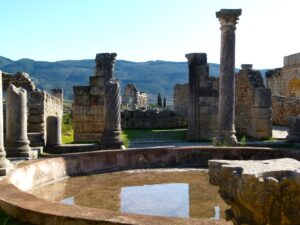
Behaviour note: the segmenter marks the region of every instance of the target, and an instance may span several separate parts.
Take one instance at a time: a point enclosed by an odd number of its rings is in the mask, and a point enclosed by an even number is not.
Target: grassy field
[[[186,137],[186,135],[187,129],[124,129],[126,130],[122,130],[122,138],[125,145],[127,147],[129,146],[130,142],[143,141],[184,141]]]

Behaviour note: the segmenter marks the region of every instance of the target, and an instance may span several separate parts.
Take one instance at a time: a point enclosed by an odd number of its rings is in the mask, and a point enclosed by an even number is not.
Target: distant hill
[[[95,63],[93,59],[79,60],[68,60],[52,62],[40,61],[36,61],[29,59],[22,59],[15,61],[0,56],[0,70],[11,73],[15,73],[18,71],[23,71],[29,73],[32,79],[40,89],[49,90],[53,88],[63,88],[64,92],[65,98],[72,99],[73,95],[73,86],[79,86],[88,85],[88,78],[93,75]],[[122,89],[129,83],[134,83],[140,91],[144,91],[150,95],[150,99],[154,102],[156,101],[156,97],[158,92],[163,96],[165,96],[168,102],[173,101],[173,89],[176,83],[188,83],[188,67],[186,62],[155,61],[141,62],[133,62],[121,60],[117,60],[115,68],[115,76],[120,82]],[[212,63],[210,66],[210,76],[219,76],[219,65]]]

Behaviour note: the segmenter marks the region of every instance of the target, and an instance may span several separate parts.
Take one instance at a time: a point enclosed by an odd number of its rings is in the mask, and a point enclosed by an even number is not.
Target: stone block
[[[74,95],[74,103],[75,105],[88,106],[90,105],[90,96],[88,95]]]
[[[226,210],[226,219],[231,221],[234,224],[250,224],[254,225],[263,224],[299,224],[300,210],[300,162],[294,159],[282,158],[283,159],[263,160],[209,160],[209,180],[212,185],[216,185],[220,188],[219,192],[224,200],[231,208]]]
[[[74,122],[73,125],[74,133],[82,133],[83,131],[83,122]]]
[[[251,111],[251,117],[255,119],[270,119],[271,121],[272,116],[272,112],[271,108],[252,108]]]
[[[104,96],[104,86],[92,86],[90,89],[90,95],[100,95]]]
[[[90,87],[88,86],[74,86],[73,89],[74,96],[87,95],[89,95],[90,91]]]
[[[252,131],[267,131],[272,130],[272,120],[268,119],[253,119],[251,122],[252,127]]]
[[[91,106],[95,105],[99,105],[104,106],[104,96],[102,95],[90,95],[89,97],[89,101]]]
[[[208,115],[210,112],[210,106],[206,105],[205,107],[205,105],[201,105],[200,107],[199,105],[199,111],[200,115]]]
[[[288,141],[293,142],[300,143],[300,116],[291,116],[289,117],[288,118],[288,125],[289,129],[287,139]]]
[[[103,76],[91,76],[93,77],[89,77],[89,82],[91,86],[104,86],[105,82],[105,77]]]
[[[28,108],[29,114],[30,115],[40,115],[45,113],[45,111],[44,107],[40,106],[42,107],[30,107]]]
[[[28,118],[28,123],[44,123],[45,121],[44,114],[40,114],[38,115],[29,115]]]
[[[86,122],[84,123],[83,124],[83,132],[86,133],[94,133],[103,132],[104,128],[104,123],[94,122]]]
[[[149,109],[145,111],[145,117],[150,118],[156,118],[157,114],[158,114],[156,110],[152,109]]]
[[[270,108],[271,106],[271,90],[267,88],[255,88],[254,91],[254,107],[263,108]]]
[[[133,111],[129,110],[125,110],[121,113],[125,116],[124,117],[126,120],[132,117],[133,115]]]
[[[163,110],[158,113],[158,117],[164,118],[168,118],[168,117],[172,116],[172,111],[170,110]]]
[[[77,114],[78,115],[83,115],[92,114],[92,110],[90,106],[83,106],[77,105],[73,105],[73,114],[75,118]]]
[[[77,142],[99,142],[101,140],[102,134],[100,133],[74,133],[74,141]]]
[[[288,58],[289,64],[287,65],[292,66],[296,64],[296,54],[295,54],[288,56]]]
[[[45,123],[40,123],[42,124],[28,124],[28,132],[43,132],[45,129]]]
[[[104,106],[102,105],[93,105],[91,107],[90,106],[91,114],[94,114],[98,116],[98,120],[104,117]]]

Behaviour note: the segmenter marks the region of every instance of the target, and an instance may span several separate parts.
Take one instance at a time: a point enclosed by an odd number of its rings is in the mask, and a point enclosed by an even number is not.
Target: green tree
[[[162,99],[160,93],[158,93],[157,101],[157,105],[158,107],[162,107]]]
[[[163,101],[163,107],[166,108],[166,98],[164,96]]]

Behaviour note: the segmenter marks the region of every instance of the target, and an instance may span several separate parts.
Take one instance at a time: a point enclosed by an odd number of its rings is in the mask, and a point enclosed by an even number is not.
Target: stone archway
[[[287,87],[287,95],[289,96],[293,96],[297,97],[300,96],[300,78],[295,77],[293,78],[288,82]]]

